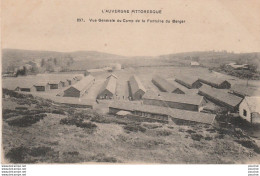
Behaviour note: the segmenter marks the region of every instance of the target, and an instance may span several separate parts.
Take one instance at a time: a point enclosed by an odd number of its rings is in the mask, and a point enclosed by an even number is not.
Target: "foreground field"
[[[101,115],[92,110],[85,109],[85,110],[73,108],[46,100],[28,95],[23,95],[10,91],[4,91],[5,98],[3,98],[3,146],[5,158],[5,162],[18,163],[68,163],[99,162],[122,163],[253,163],[260,160],[260,149],[256,142],[257,140],[249,136],[246,131],[241,130],[235,126],[225,125],[220,125],[216,122],[215,127],[207,125],[178,122],[171,122],[167,124],[140,122],[134,122],[129,119],[121,118],[109,115]]]

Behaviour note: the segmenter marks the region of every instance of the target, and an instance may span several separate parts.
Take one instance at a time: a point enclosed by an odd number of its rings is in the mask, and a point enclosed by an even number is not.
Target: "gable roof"
[[[142,90],[142,91],[146,92],[146,90],[143,85],[139,79],[136,75],[134,75],[130,77],[129,80],[130,85],[132,93],[133,94],[135,94],[138,90]]]
[[[107,79],[111,77],[113,77],[117,79],[119,78],[114,74],[110,74],[107,78]]]
[[[188,86],[193,86],[191,85],[198,81],[200,80],[196,77],[188,76],[190,77],[186,76],[181,75],[183,76],[178,76],[175,80],[177,83],[178,81],[185,82],[183,83],[190,85]]]
[[[57,80],[51,80],[47,83],[52,84],[58,84],[62,82],[63,81]]]
[[[196,105],[200,105],[203,99],[203,96],[195,95],[176,94],[174,94],[166,92],[160,92],[159,94],[152,91],[148,91],[144,94],[143,99],[148,99],[159,100],[163,101],[174,102],[188,104]]]
[[[36,86],[45,86],[49,84],[47,81],[40,81],[42,82],[37,82],[33,85]]]
[[[245,97],[244,100],[247,104],[249,109],[250,109],[251,112],[255,112],[260,113],[260,97],[258,96],[254,96],[256,97]]]
[[[177,87],[172,83],[171,83],[165,79],[160,76],[156,75],[154,75],[152,79],[152,80],[158,84],[159,84],[159,86],[167,92],[171,93],[178,89],[181,90]]]
[[[116,90],[117,79],[115,77],[111,76],[104,82],[104,83],[100,90],[99,94],[103,92],[105,90],[107,90],[113,94],[115,94]]]
[[[177,109],[173,109],[171,108],[158,106],[150,105],[139,104],[131,102],[114,102],[109,105],[109,108],[114,108],[129,111],[138,111],[156,114],[167,115],[173,118],[190,121],[198,122],[208,124],[212,124],[215,118],[215,115],[213,114],[203,113],[190,111]]]
[[[203,85],[199,90],[199,92],[203,92],[202,93],[207,95],[214,99],[225,103],[233,107],[236,107],[242,100],[242,98],[231,94],[219,89],[213,88],[206,85]]]
[[[74,77],[79,81],[82,80],[82,76],[80,75]],[[89,76],[89,75],[88,74],[88,76]]]
[[[236,93],[245,97],[246,96],[260,96],[260,89],[259,89],[255,87],[249,87],[245,85],[242,85],[236,84],[232,86],[230,90],[232,91],[230,92]]]
[[[16,87],[23,88],[30,88],[34,87],[34,84],[32,82],[28,81],[22,81],[24,82],[19,82]]]
[[[222,83],[227,82],[229,83],[227,80],[219,78],[215,76],[208,76],[204,75],[204,76],[199,78],[199,81],[203,82],[207,82],[212,83],[217,85],[221,85]]]
[[[86,90],[85,89],[86,87],[90,85],[89,84],[94,80],[94,77],[91,75],[89,75],[85,77],[78,82],[71,86],[72,87],[80,91]]]

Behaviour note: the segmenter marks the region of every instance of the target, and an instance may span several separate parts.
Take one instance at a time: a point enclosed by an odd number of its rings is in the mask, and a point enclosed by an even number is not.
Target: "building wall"
[[[81,96],[82,96],[86,93],[88,93],[88,91],[92,86],[94,83],[95,79],[93,80],[89,83],[89,86],[88,84],[82,92],[81,90]]]
[[[241,118],[245,119],[249,122],[251,122],[251,113],[246,102],[244,101],[242,101],[239,107],[239,114]],[[243,113],[244,113],[244,109],[247,113],[246,117]]]
[[[59,89],[60,88],[60,84],[50,84],[50,89]]]
[[[113,99],[114,97],[114,96],[111,92],[106,89],[104,91],[99,94],[97,98],[100,99]]]
[[[168,116],[167,115],[157,114],[150,113],[148,112],[134,111],[134,114],[139,116],[144,117],[150,118],[158,120],[168,121]]]
[[[171,93],[182,94],[186,94],[184,92],[177,88],[178,89],[176,89]]]
[[[79,91],[76,89],[72,87],[69,88],[64,91],[64,95],[62,96],[67,97],[80,97],[81,96],[80,91]]]
[[[61,82],[62,86],[63,87],[67,87],[69,84],[69,82],[67,81],[63,81],[65,82]]]
[[[252,123],[256,123],[260,124],[260,114],[258,113],[251,113],[252,119]]]
[[[176,102],[163,101],[159,100],[144,99],[143,102],[145,104],[149,105],[153,105],[167,107],[178,109],[193,111],[199,111],[200,106],[197,105],[187,104]]]
[[[197,81],[193,83],[191,88],[193,89],[197,89],[201,87],[202,85],[198,80]]]
[[[18,90],[25,92],[31,92],[31,89],[29,88],[21,88]]]
[[[138,91],[133,94],[132,95],[133,100],[138,100],[142,99],[142,97],[145,93],[143,90],[139,89]]]
[[[35,86],[37,92],[38,91],[46,91],[46,86]]]
[[[86,108],[93,109],[93,107],[94,106],[90,105],[85,104],[87,105],[81,104],[75,104],[65,103],[61,103],[63,104],[71,106],[69,107],[82,108]]]
[[[130,110],[124,109],[116,109],[118,108],[109,107],[109,113],[112,114],[116,114],[118,112],[122,110],[128,111],[132,112]]]
[[[231,84],[229,82],[225,81],[221,84],[220,84],[218,88],[223,89],[230,89],[231,88]]]

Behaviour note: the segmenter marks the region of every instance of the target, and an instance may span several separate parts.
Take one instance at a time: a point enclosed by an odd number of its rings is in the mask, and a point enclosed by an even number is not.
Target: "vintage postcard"
[[[260,12],[260,2],[256,0],[200,0],[196,1],[184,0],[133,0],[129,1],[117,0],[21,0],[17,1],[1,0],[1,31],[2,115],[1,124],[2,142],[1,146],[2,156],[2,164],[14,163],[33,164],[75,164],[105,163],[112,164],[260,164]]]

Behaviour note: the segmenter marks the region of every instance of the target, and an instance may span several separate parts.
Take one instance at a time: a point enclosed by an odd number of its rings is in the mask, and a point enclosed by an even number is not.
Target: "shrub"
[[[77,127],[90,129],[94,129],[98,126],[90,122],[80,122],[75,124]]]
[[[172,134],[172,132],[167,130],[159,130],[161,131],[156,131],[157,136],[168,136]]]
[[[20,110],[28,110],[28,107],[15,107],[15,109]]]
[[[252,149],[257,153],[260,154],[260,149],[258,145],[253,141],[248,139],[243,139],[241,140],[235,140],[236,142],[247,148]]]
[[[207,141],[212,140],[212,137],[207,136],[206,138],[205,136],[205,140],[209,140]]]
[[[26,156],[29,150],[28,148],[21,146],[20,147],[12,148],[6,155],[6,156],[10,161],[12,163],[23,163]]]
[[[68,117],[69,118],[64,118],[60,120],[60,124],[71,125],[76,125],[76,123],[79,123],[83,121],[80,119],[79,119]]]
[[[145,132],[146,130],[147,129],[143,127],[138,124],[129,124],[125,126],[124,125],[124,129],[128,132],[136,132],[140,131],[141,132]]]
[[[6,159],[7,157],[9,159],[11,163],[34,163],[37,161],[36,159],[32,160],[31,157],[47,157],[47,155],[53,157],[54,157],[56,153],[52,148],[43,146],[44,147],[37,147],[29,148],[22,146],[18,147],[16,147],[11,149],[6,155]]]
[[[114,163],[118,162],[116,158],[112,157],[103,157],[105,158],[98,159],[97,162],[103,162]]]
[[[195,131],[191,130],[187,130],[186,132],[190,134],[195,133],[197,133]]]
[[[54,114],[58,114],[65,115],[66,114],[64,110],[56,109],[55,109],[50,112]]]
[[[86,159],[82,157],[78,151],[72,151],[70,152],[63,152],[62,155],[62,159],[60,156],[59,162],[64,163],[77,163],[82,162]]]
[[[46,156],[46,154],[50,151],[52,151],[51,147],[46,147],[42,146],[44,147],[36,147],[32,148],[29,152],[29,155],[34,156],[32,157]]]
[[[31,125],[36,123],[42,119],[46,116],[48,115],[44,114],[37,114],[35,115],[26,115],[18,117],[14,119],[10,120],[6,123],[8,123],[8,125],[13,126],[26,127],[31,126]]]
[[[70,125],[74,125],[81,128],[94,129],[98,126],[93,123],[89,122],[85,122],[81,119],[80,119],[69,117],[70,118],[65,118],[60,120],[60,124]]]
[[[91,157],[91,160],[94,161],[99,162],[103,162],[114,163],[119,162],[116,158],[112,157],[109,157],[104,154],[98,154],[96,155]]]
[[[213,128],[210,128],[208,129],[205,130],[211,133],[215,133],[217,131]]]
[[[203,136],[199,134],[191,134],[191,138],[194,140],[199,141],[203,138]]]
[[[10,90],[4,88],[3,91],[3,95],[9,95],[10,97],[21,98],[19,99],[30,98],[34,97],[30,94],[23,94]]]

